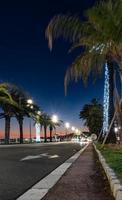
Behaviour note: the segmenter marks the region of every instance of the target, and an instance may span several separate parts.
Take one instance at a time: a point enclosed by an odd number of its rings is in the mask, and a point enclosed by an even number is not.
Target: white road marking
[[[57,155],[53,155],[48,157],[50,158],[53,159],[51,158],[56,158],[60,156]]]
[[[30,155],[25,157],[20,160],[21,161],[29,160],[38,159],[44,157],[48,157],[46,158],[51,159],[59,157],[58,155],[50,155],[46,153],[42,153],[44,154],[34,155]]]

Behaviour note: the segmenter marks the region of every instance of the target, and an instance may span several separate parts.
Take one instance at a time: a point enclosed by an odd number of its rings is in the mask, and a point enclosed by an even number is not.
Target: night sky
[[[81,122],[78,118],[79,112],[83,105],[88,102],[94,97],[98,97],[102,102],[103,94],[103,78],[97,80],[96,84],[92,84],[91,79],[89,82],[87,88],[83,85],[82,81],[76,84],[72,82],[68,88],[68,93],[65,98],[64,91],[64,77],[66,69],[70,65],[77,54],[77,51],[70,54],[68,53],[69,43],[62,40],[55,41],[52,52],[49,51],[46,39],[45,38],[45,30],[47,25],[50,20],[55,14],[64,13],[79,14],[82,19],[83,11],[88,8],[93,4],[94,0],[67,0],[63,1],[53,0],[46,0],[42,1],[24,1],[26,2],[18,1],[14,2],[10,1],[0,3],[0,80],[14,83],[23,88],[33,97],[34,101],[38,103],[42,108],[45,111],[51,114],[56,113],[61,119],[65,121],[69,121],[73,125],[79,125],[80,127]]]

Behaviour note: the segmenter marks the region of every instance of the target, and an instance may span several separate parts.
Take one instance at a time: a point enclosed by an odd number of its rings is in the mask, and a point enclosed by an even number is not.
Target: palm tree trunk
[[[50,127],[50,142],[52,142],[52,133],[53,129],[51,125]]]
[[[20,134],[20,144],[23,144],[23,118],[20,117],[18,120],[19,124]]]
[[[44,141],[46,144],[47,140],[47,127],[48,126],[44,125]]]
[[[111,122],[114,115],[114,110],[115,112],[113,100],[114,98],[114,75],[113,62],[109,61],[107,62],[109,74],[109,109],[108,113],[109,119],[109,126]],[[112,126],[111,130],[108,136],[106,143],[116,143],[116,136],[114,130],[114,126]]]
[[[11,120],[10,116],[7,116],[6,114],[5,119],[5,144],[9,144],[10,134],[10,118]]]

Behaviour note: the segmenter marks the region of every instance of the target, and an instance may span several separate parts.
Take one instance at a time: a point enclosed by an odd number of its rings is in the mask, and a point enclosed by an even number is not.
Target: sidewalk
[[[94,152],[92,144],[91,143],[82,155],[81,153],[81,155],[77,160],[62,177],[58,183],[53,187],[43,199],[44,200],[113,200],[113,197],[111,196],[109,186],[107,181],[102,171],[98,161]]]

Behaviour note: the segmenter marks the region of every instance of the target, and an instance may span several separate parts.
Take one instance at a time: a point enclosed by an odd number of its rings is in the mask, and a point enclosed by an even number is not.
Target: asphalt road
[[[61,164],[70,157],[77,151],[81,149],[80,145],[76,143],[57,143],[53,144],[43,144],[21,145],[14,145],[6,147],[4,146],[0,146],[0,200],[14,200],[22,194],[36,183],[41,179],[47,175],[53,170]]]

